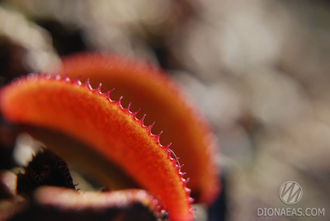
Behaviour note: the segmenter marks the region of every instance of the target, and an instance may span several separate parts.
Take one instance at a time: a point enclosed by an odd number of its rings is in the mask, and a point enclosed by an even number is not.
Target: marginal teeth
[[[122,102],[123,96],[120,97],[116,100],[113,102],[119,105],[121,109],[122,108],[123,109],[121,102]]]
[[[62,78],[63,79],[65,80],[63,81],[70,82],[70,80],[68,76],[68,73],[65,73]]]
[[[79,74],[74,80],[73,78],[73,82],[80,82],[80,80],[82,76],[82,74]]]
[[[190,195],[191,191],[189,188],[186,188],[185,190],[188,196]]]
[[[104,93],[102,93],[102,96],[108,99],[110,99],[111,102],[110,95],[113,90],[114,92],[114,88]]]
[[[60,80],[61,78],[61,76],[59,75],[55,75],[54,79],[55,77],[55,80]]]
[[[151,131],[153,127],[155,124],[155,123],[154,121],[151,125],[147,126],[145,126],[150,133],[151,133]]]
[[[124,110],[127,114],[131,115],[132,113],[130,110],[131,103],[130,102],[126,108],[124,108]]]
[[[49,85],[62,86],[64,87],[59,87],[61,93],[64,89],[70,89],[70,92],[82,92],[82,95],[88,95],[87,98],[95,98],[95,95],[102,99],[95,99],[95,101],[103,100],[96,105],[102,105],[107,104],[112,105],[113,109],[117,112],[121,114],[120,116],[124,116],[127,123],[132,124],[138,133],[142,132],[141,139],[142,142],[141,147],[146,142],[152,143],[152,148],[155,148],[155,153],[157,150],[157,157],[161,158],[161,162],[165,162],[164,164],[156,164],[156,160],[158,162],[158,158],[154,157],[150,154],[153,160],[155,160],[155,165],[164,166],[165,170],[167,167],[171,175],[169,183],[172,185],[172,181],[171,180],[175,178],[175,183],[173,182],[176,186],[172,188],[173,190],[178,192],[178,194],[173,194],[173,199],[176,201],[172,203],[166,196],[166,194],[172,194],[165,192],[163,188],[156,188],[150,187],[151,190],[155,190],[155,194],[165,198],[160,198],[161,205],[163,205],[162,199],[166,205],[170,210],[170,217],[175,213],[176,209],[175,203],[180,200],[180,205],[184,205],[184,209],[181,211],[191,218],[192,216],[187,209],[189,209],[191,205],[188,204],[193,202],[193,198],[189,198],[190,190],[184,189],[187,182],[183,177],[184,173],[180,172],[182,167],[178,161],[178,157],[169,149],[171,144],[163,146],[160,142],[160,137],[163,131],[156,135],[151,134],[151,130],[155,123],[144,127],[145,114],[140,120],[136,117],[140,110],[133,113],[130,112],[131,104],[129,104],[127,108],[122,108],[121,103],[122,97],[114,101],[110,99],[110,94],[113,90],[103,93],[101,91],[101,84],[95,90],[91,87],[89,79],[82,83],[79,76],[76,80],[71,80],[66,76],[62,77],[58,75],[41,75],[33,74],[26,77],[30,81],[34,83],[34,81],[48,81]],[[157,178],[158,172],[152,171],[150,177],[153,178]],[[165,176],[161,177],[165,184],[161,184],[160,187],[164,186],[168,181]],[[20,79],[16,82],[23,84],[26,80]],[[51,91],[42,84],[40,88],[45,88],[50,93]],[[88,104],[92,104],[94,100],[90,99]],[[72,107],[71,103],[67,102],[69,108]],[[138,136],[131,136],[137,141]],[[125,134],[122,135],[121,139],[125,139]],[[62,81],[62,84],[58,84],[61,82],[53,82],[55,81]],[[171,154],[175,157],[171,160]],[[137,159],[137,162],[141,161],[141,159]],[[134,171],[136,170],[129,170],[129,172]],[[137,174],[136,178],[140,178]],[[147,174],[145,178],[149,177]],[[144,126],[142,128],[140,124]],[[102,111],[104,110],[100,108]]]
[[[137,120],[138,120],[137,117],[136,117],[138,113],[139,113],[141,109],[139,108],[138,110],[132,113],[133,118]]]
[[[154,137],[156,141],[161,147],[164,147],[164,146],[161,145],[160,142],[160,137],[163,132],[164,131],[160,131],[160,133],[156,135],[154,135]],[[165,147],[165,149],[166,147],[165,145]]]
[[[100,94],[101,94],[101,91],[102,83],[99,83],[98,87],[95,89],[96,92]]]
[[[130,113],[131,103],[132,102],[130,102],[127,107],[127,109]]]
[[[184,188],[190,204],[194,203],[194,199],[190,197],[191,190],[186,187],[186,185],[189,181],[189,178],[185,179],[182,177],[186,175],[186,172],[181,172],[181,170],[184,165],[179,163],[179,159],[174,152],[170,148],[172,143],[167,144],[169,145],[163,146],[160,142],[160,137],[163,132],[164,131],[160,131],[157,135],[152,134],[151,130],[155,124],[155,122],[147,126],[143,125],[146,117],[146,114],[143,115],[141,119],[138,119],[137,116],[141,109],[136,110],[138,111],[132,112],[130,111],[131,103],[128,104],[127,108],[123,108],[121,103],[123,98],[123,96],[116,100],[112,101],[110,95],[114,90],[114,88],[104,93],[101,92],[102,83],[100,83],[97,88],[93,89],[90,83],[89,77],[84,83],[81,83],[80,79],[82,75],[79,75],[76,79],[71,81],[66,74],[62,77],[58,75],[53,76],[49,75],[45,75],[44,78],[47,79],[52,77],[56,80],[62,80],[67,82],[71,82],[86,88],[91,91],[95,92],[112,102],[116,104],[123,110],[128,114],[132,116],[134,120],[140,123],[141,126],[147,130],[149,134],[153,137],[156,143],[162,148],[166,151],[168,157],[177,169],[181,181]],[[159,207],[159,213],[162,217],[166,217],[168,215],[166,211],[163,207]],[[41,75],[31,74],[26,77],[35,80]],[[159,205],[159,203],[156,199],[155,205]]]
[[[85,87],[90,90],[94,90],[93,89],[90,84],[90,80],[88,77],[87,79],[83,85]]]
[[[144,123],[145,117],[146,119],[146,114],[144,114],[140,120],[139,119],[141,126],[145,127]]]
[[[186,172],[181,172],[180,170],[179,174],[182,176],[185,176],[186,174]]]

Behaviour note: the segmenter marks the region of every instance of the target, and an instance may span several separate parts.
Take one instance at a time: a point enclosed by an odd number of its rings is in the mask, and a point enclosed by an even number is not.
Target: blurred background
[[[0,85],[5,84],[15,77],[31,72],[46,71],[60,61],[59,57],[83,51],[95,51],[112,52],[145,59],[161,67],[186,89],[208,119],[220,143],[221,157],[217,160],[222,169],[223,192],[217,202],[205,214],[199,214],[199,220],[226,220],[230,221],[243,220],[329,220],[330,205],[330,5],[328,1],[314,0],[172,0],[128,0],[124,1],[106,0],[58,0],[54,1],[32,0],[1,0],[0,5]],[[325,208],[325,216],[311,217],[257,217],[257,208],[288,208]],[[278,194],[280,186],[289,179],[298,182],[304,191],[300,202],[292,207],[282,203]]]

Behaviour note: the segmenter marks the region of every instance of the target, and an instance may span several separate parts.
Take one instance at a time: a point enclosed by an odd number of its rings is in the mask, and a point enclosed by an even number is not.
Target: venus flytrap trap
[[[172,144],[171,148],[180,159],[180,163],[184,165],[184,170],[190,179],[187,185],[192,191],[192,196],[197,202],[210,203],[215,199],[219,190],[218,175],[218,169],[215,165],[213,157],[216,151],[214,140],[211,135],[210,130],[205,122],[202,115],[196,110],[182,93],[179,86],[174,82],[161,70],[140,60],[124,58],[116,55],[91,53],[93,54],[82,53],[77,55],[66,57],[63,60],[61,68],[55,67],[53,70],[61,75],[67,74],[70,78],[76,78],[80,76],[81,80],[86,80],[89,78],[92,85],[96,88],[101,81],[102,87],[105,91],[115,89],[112,94],[116,100],[123,96],[122,102],[125,107],[130,103],[133,110],[140,110],[141,116],[146,113],[145,122],[148,125],[154,123],[153,132],[158,133],[164,131],[161,137],[162,143],[167,144]]]
[[[178,87],[159,70],[141,61],[137,61],[112,55],[92,54],[83,54],[64,59],[62,68],[55,68],[57,73],[52,75],[46,74],[32,74],[17,80],[0,90],[0,110],[4,119],[20,130],[28,132],[35,137],[45,143],[47,147],[57,153],[66,161],[90,173],[100,183],[115,189],[139,188],[147,190],[152,196],[156,197],[159,207],[164,208],[168,213],[168,219],[175,221],[188,221],[194,219],[191,204],[194,200],[190,197],[190,193],[197,202],[212,203],[219,190],[217,175],[218,170],[212,158],[214,152],[213,141],[210,137],[210,132],[201,116],[181,97]],[[183,164],[190,181],[184,178],[185,174],[180,170]],[[180,159],[181,165],[177,163],[177,155]]]

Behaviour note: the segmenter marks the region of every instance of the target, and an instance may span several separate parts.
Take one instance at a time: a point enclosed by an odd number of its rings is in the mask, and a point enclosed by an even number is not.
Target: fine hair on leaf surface
[[[142,187],[159,197],[169,213],[170,220],[192,220],[191,201],[189,197],[190,190],[185,187],[185,182],[175,161],[170,158],[170,152],[167,146],[162,146],[159,141],[159,135],[153,135],[149,127],[145,126],[142,121],[136,118],[135,114],[123,108],[118,100],[114,101],[110,99],[109,93],[102,93],[97,89],[92,89],[88,82],[82,83],[77,80],[72,81],[66,77],[62,79],[58,76],[40,75],[29,75],[4,88],[1,92],[1,111],[8,121],[18,124],[31,125],[35,127],[46,128],[57,131],[72,137],[86,144],[95,155],[84,155],[83,151],[79,153],[79,158],[86,159],[94,156],[94,162],[101,158],[113,162],[130,176]],[[61,150],[55,146],[54,152],[58,151],[65,160],[69,155],[76,154],[73,149]]]

